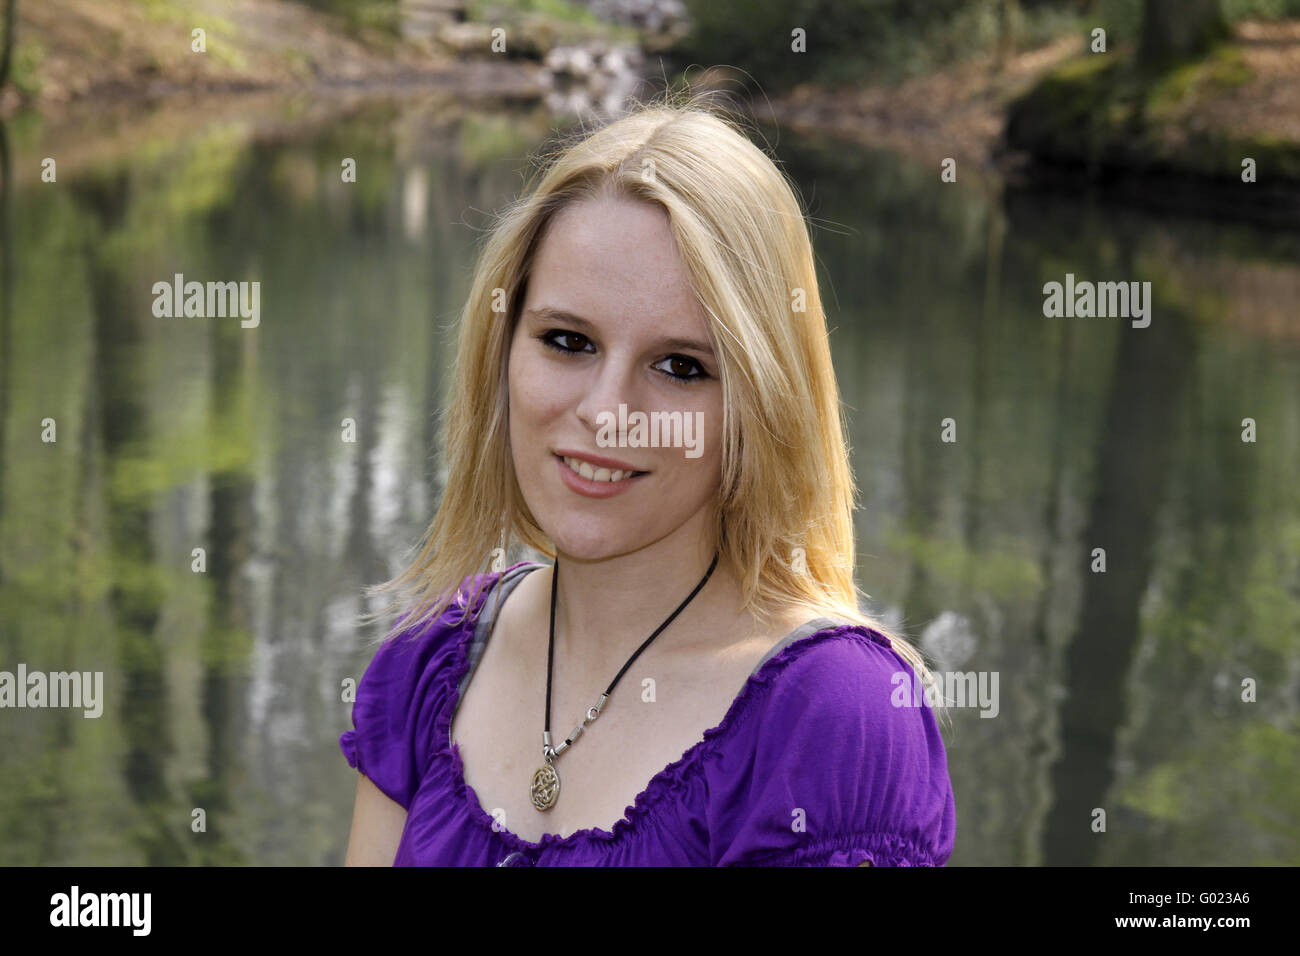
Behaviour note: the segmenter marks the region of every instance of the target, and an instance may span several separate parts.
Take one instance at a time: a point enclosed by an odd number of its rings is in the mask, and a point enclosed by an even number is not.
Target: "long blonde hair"
[[[929,675],[920,651],[862,612],[853,576],[855,491],[808,227],[793,188],[771,159],[745,136],[737,121],[693,98],[653,103],[555,150],[518,199],[500,215],[482,251],[460,320],[455,368],[442,432],[446,478],[442,501],[420,544],[419,554],[399,575],[368,590],[398,593],[385,611],[411,603],[410,625],[473,599],[458,591],[469,572],[484,567],[495,548],[508,549],[513,539],[549,557],[555,550],[524,502],[512,465],[508,432],[507,358],[532,261],[547,225],[561,208],[606,194],[648,202],[666,210],[679,252],[708,320],[723,392],[722,477],[714,528],[722,559],[740,583],[747,609],[762,620],[767,608],[798,602],[875,629],[888,637],[924,681]]]

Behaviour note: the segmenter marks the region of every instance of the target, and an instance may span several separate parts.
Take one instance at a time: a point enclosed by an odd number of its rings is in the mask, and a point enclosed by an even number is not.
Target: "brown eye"
[[[684,381],[688,381],[707,377],[700,363],[694,359],[681,355],[669,355],[655,366],[673,378]]]
[[[545,344],[562,352],[570,352],[574,353],[586,351],[590,343],[589,339],[585,336],[574,332],[562,330],[550,330],[541,336]]]

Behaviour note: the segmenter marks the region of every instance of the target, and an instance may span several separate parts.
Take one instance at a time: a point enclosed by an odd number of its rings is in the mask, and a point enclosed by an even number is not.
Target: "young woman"
[[[926,671],[917,651],[861,614],[853,578],[853,488],[808,230],[792,188],[770,159],[723,116],[696,103],[647,106],[565,148],[497,225],[480,259],[461,325],[454,384],[445,426],[446,488],[417,560],[380,590],[399,592],[410,609],[366,669],[341,747],[359,777],[347,863],[375,865],[942,865],[952,852],[956,815],[944,748],[932,710],[907,692]],[[518,542],[554,559],[467,577]]]

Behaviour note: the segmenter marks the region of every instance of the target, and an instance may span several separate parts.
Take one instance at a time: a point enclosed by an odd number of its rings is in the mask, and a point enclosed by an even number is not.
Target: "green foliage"
[[[295,0],[298,2],[313,8],[342,18],[352,32],[357,33],[369,30],[375,30],[394,35],[398,33],[400,22],[399,0]]]
[[[1219,865],[1294,865],[1300,857],[1300,831],[1291,815],[1277,812],[1273,808],[1294,805],[1299,768],[1294,725],[1282,728],[1256,719],[1209,740],[1199,737],[1195,748],[1183,748],[1121,789],[1120,801],[1153,819],[1177,826],[1207,848],[1199,863]],[[1230,839],[1237,851],[1229,855],[1222,848]],[[1236,704],[1242,710],[1256,705]],[[1243,859],[1242,848],[1251,848]]]
[[[1300,0],[1223,0],[1222,4],[1225,16],[1231,21],[1248,18],[1265,19],[1300,18]]]
[[[1078,28],[1078,5],[1063,0],[1028,5],[1012,0],[932,0],[923,4],[901,0],[688,0],[693,27],[682,51],[697,63],[734,66],[752,75],[754,84],[769,91],[805,82],[846,83],[899,79],[1003,46],[1011,48],[1040,43],[1063,32]],[[792,52],[792,31],[798,27],[806,31],[806,53]]]
[[[1107,30],[1109,42],[1135,40],[1139,33],[1142,21],[1144,0],[1096,0],[1093,6],[1093,12],[1087,19],[1090,26],[1102,26]],[[1230,22],[1245,19],[1279,19],[1300,17],[1300,0],[1221,0],[1221,5],[1225,18]]]
[[[42,87],[40,71],[47,52],[44,46],[37,40],[23,40],[20,34],[15,45],[11,67],[10,81],[17,90],[27,96],[38,95]]]
[[[1195,123],[1199,102],[1251,81],[1252,75],[1238,47],[1223,44],[1207,57],[1152,73],[1131,59],[1087,55],[1066,63],[1009,106],[1006,138],[1011,145],[1049,160],[1085,164],[1093,168],[1116,167],[1139,170],[1174,169],[1206,176],[1235,179],[1240,173],[1241,156],[1250,156],[1267,165],[1275,178],[1300,181],[1300,144],[1264,134],[1229,133]]]
[[[538,14],[559,21],[594,26],[602,22],[586,8],[567,0],[470,0],[466,10],[468,18],[473,21],[486,22],[510,17],[517,14]]]
[[[964,582],[1000,600],[1026,600],[1041,591],[1044,583],[1041,568],[1031,556],[1015,553],[1016,542],[1008,541],[976,551],[965,542],[951,537],[929,536],[898,531],[889,534],[885,540],[891,551],[911,558],[916,564],[944,582]]]
[[[533,143],[509,117],[489,115],[473,115],[467,118],[461,130],[461,155],[468,164],[477,167],[500,157],[523,156]]]
[[[470,21],[504,29],[510,37],[510,55],[539,60],[549,50],[564,44],[600,41],[637,44],[640,36],[634,28],[602,21],[585,8],[568,0],[470,0],[466,7],[466,15]]]
[[[190,23],[189,7],[173,0],[135,0],[136,5],[141,8],[148,18],[158,22],[182,23],[186,24]]]
[[[687,0],[693,29],[680,51],[689,63],[732,66],[749,75],[748,85],[773,92],[807,82],[841,84],[895,81],[985,53],[1031,48],[1072,32],[1080,36],[1081,45],[1092,27],[1105,27],[1110,45],[1137,42],[1142,22],[1144,0],[1093,0],[1089,5],[1066,0],[885,0]],[[1222,0],[1226,19],[1300,17],[1300,0]],[[792,30],[805,30],[806,53],[792,52]]]

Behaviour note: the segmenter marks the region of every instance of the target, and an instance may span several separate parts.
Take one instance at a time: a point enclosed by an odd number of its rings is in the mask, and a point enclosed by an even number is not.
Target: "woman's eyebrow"
[[[525,315],[533,315],[544,320],[563,322],[585,329],[594,330],[594,325],[588,320],[567,311],[546,306],[527,309]]]
[[[658,341],[656,345],[660,348],[671,351],[696,351],[710,356],[714,355],[710,343],[694,339],[676,338],[669,338]]]
[[[565,310],[543,306],[528,309],[525,314],[533,315],[544,320],[563,322],[571,325],[580,331],[596,332],[596,326],[588,320]],[[713,354],[711,343],[695,339],[675,337],[655,341],[655,347],[671,351],[694,351],[709,355]]]

